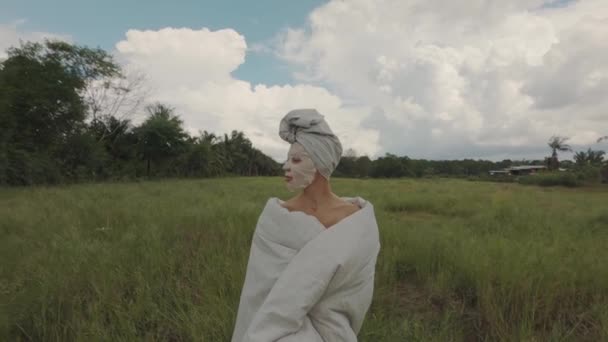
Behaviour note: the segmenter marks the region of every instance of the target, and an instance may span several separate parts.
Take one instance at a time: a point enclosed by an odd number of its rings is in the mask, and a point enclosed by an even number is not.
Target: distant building
[[[494,175],[509,175],[509,171],[505,170],[491,170],[490,169],[489,174],[493,176]]]
[[[490,170],[489,173],[491,175],[525,175],[534,174],[545,171],[548,167],[541,165],[525,165],[523,166],[514,166],[500,170]]]
[[[512,175],[520,175],[535,174],[535,173],[544,171],[548,168],[547,167],[542,165],[529,165],[525,166],[517,166],[511,167],[507,169]]]

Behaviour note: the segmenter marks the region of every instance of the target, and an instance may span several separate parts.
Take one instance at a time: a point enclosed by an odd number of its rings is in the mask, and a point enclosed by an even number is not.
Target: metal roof
[[[528,165],[524,166],[515,166],[505,169],[508,170],[528,170],[541,169],[545,169],[546,167],[547,166],[539,165]]]

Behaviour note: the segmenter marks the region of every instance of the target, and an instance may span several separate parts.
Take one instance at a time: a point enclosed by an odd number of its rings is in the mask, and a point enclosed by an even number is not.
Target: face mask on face
[[[291,192],[305,188],[313,182],[316,172],[317,171],[311,158],[301,145],[293,142],[288,153],[288,158],[283,167],[284,170],[287,177],[292,177],[290,181],[286,181],[287,189]]]

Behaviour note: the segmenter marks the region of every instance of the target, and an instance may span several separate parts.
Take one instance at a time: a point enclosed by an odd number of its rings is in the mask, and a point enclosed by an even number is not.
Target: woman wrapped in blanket
[[[286,202],[276,197],[269,198],[258,220],[253,237],[233,335],[232,342],[245,342],[298,341],[307,342],[356,341],[373,296],[376,259],[380,249],[379,236],[373,205],[361,197],[340,197],[333,193],[329,181],[340,160],[343,148],[322,115],[313,109],[300,109],[289,112],[280,122],[279,136],[291,144],[284,167],[286,185],[289,191],[303,190]]]

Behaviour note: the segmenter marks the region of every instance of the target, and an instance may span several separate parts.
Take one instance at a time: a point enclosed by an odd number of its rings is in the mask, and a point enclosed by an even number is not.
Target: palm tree
[[[596,151],[589,148],[587,152],[582,151],[575,153],[574,158],[577,165],[602,165],[605,152],[603,151]]]
[[[549,169],[559,169],[559,163],[557,153],[558,151],[563,152],[567,151],[571,151],[571,147],[564,142],[569,139],[568,137],[552,136],[547,143],[552,150],[552,154],[549,160]]]
[[[575,163],[580,166],[588,164],[587,163],[587,153],[584,151],[578,151],[580,152],[576,152],[574,156]]]
[[[602,164],[605,153],[605,151],[594,151],[589,149],[588,153],[588,157],[589,163],[591,163],[593,165],[600,165]]]
[[[215,144],[218,139],[218,138],[214,133],[210,133],[205,130],[205,131],[202,132],[198,138],[198,141],[201,143],[205,143],[211,145]]]

